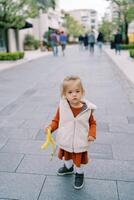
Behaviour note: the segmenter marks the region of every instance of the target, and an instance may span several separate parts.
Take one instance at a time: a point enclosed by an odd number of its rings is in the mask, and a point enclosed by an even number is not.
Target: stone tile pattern
[[[133,200],[134,176],[134,108],[132,103],[134,100],[128,91],[132,92],[133,88],[124,77],[113,62],[107,56],[103,51],[101,55],[95,48],[95,55],[91,56],[87,51],[79,51],[77,46],[75,47],[68,47],[64,58],[60,55],[56,58],[51,55],[15,67],[6,71],[0,72],[0,162],[0,199],[17,200],[73,200],[77,199],[94,200]],[[61,81],[65,76],[71,74],[75,74],[81,76],[86,92],[86,97],[97,105],[97,110],[94,114],[97,122],[97,140],[89,146],[89,164],[85,166],[85,185],[83,189],[79,191],[73,190],[74,175],[65,177],[58,177],[56,174],[57,169],[62,165],[62,161],[58,160],[57,155],[51,160],[50,154],[51,147],[44,151],[40,147],[45,138],[43,130],[48,124],[54,115],[58,105],[60,94],[60,87]],[[52,134],[55,138],[56,133]]]

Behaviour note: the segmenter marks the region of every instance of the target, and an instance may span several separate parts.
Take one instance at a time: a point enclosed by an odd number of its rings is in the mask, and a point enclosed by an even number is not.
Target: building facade
[[[91,30],[91,29],[95,31],[98,29],[98,15],[97,11],[96,11],[92,9],[78,9],[76,10],[68,11],[68,12],[70,15],[71,16],[81,24],[82,24],[83,28],[87,31]]]

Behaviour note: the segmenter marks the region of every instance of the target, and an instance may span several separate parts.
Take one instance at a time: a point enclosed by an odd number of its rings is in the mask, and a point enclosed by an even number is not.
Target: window
[[[88,21],[88,16],[81,16],[81,21],[84,22]]]
[[[92,24],[95,23],[95,19],[91,19],[91,22]]]

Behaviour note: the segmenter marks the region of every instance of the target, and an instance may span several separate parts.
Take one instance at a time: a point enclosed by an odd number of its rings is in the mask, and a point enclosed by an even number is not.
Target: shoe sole
[[[58,173],[57,171],[57,175],[62,176],[66,175],[70,175],[74,174],[74,171],[71,172],[62,173]]]
[[[84,181],[83,184],[79,187],[78,187],[74,185],[74,189],[79,190],[83,188],[84,184]]]

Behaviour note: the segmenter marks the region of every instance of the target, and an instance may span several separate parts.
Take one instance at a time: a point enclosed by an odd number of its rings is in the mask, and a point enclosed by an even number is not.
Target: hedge
[[[0,52],[0,60],[15,60],[22,59],[24,56],[24,52]]]
[[[132,57],[134,60],[134,49],[129,51],[130,57]]]
[[[122,50],[134,49],[134,44],[122,44],[121,47]]]

